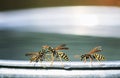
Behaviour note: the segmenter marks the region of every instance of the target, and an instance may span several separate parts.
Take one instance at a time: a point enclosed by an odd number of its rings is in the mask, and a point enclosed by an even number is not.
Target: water
[[[42,45],[50,45],[54,47],[60,44],[67,44],[67,47],[71,48],[68,50],[63,50],[69,57],[71,61],[77,61],[81,60],[79,59],[74,58],[74,55],[79,54],[83,54],[88,52],[93,48],[100,45],[101,47],[102,45],[103,51],[99,53],[103,55],[106,57],[106,60],[112,60],[112,61],[116,60],[120,60],[119,56],[120,54],[120,38],[113,38],[97,37],[89,36],[71,35],[58,34],[42,33],[24,32],[6,31],[1,31],[0,34],[0,59],[17,60],[28,60],[28,57],[25,56],[25,53],[30,52],[35,52],[40,50]]]

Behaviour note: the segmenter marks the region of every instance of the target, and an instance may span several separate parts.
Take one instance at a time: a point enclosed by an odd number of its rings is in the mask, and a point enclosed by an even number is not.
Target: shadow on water
[[[0,59],[18,60],[29,60],[27,59],[29,58],[25,57],[25,53],[30,52],[38,51],[40,50],[42,45],[50,45],[55,47],[56,46],[60,44],[67,44],[67,45],[70,49],[67,51],[63,51],[66,52],[72,61],[79,61],[79,59],[75,59],[73,56],[77,54],[82,54],[86,53],[92,49],[93,48],[100,45],[101,47],[102,45],[103,51],[99,54],[103,54],[106,58],[108,60],[120,60],[119,56],[120,54],[120,48],[119,50],[120,42],[120,38],[112,38],[98,37],[88,36],[70,35],[59,34],[41,33],[25,32],[7,31],[0,31]]]

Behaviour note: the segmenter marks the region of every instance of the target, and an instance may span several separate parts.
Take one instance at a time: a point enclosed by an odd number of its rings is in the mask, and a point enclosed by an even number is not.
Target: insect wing
[[[101,46],[98,46],[94,48],[88,53],[90,54],[94,54],[94,53],[102,51]]]
[[[58,46],[54,49],[57,50],[68,50],[70,48],[66,47],[65,48],[66,44],[62,44]]]
[[[40,54],[37,52],[29,52],[31,53],[26,53],[25,56],[32,56]]]

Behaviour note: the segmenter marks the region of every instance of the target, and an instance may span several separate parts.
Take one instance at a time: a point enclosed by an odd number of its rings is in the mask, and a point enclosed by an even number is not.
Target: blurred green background
[[[30,52],[39,51],[43,45],[49,45],[54,47],[60,44],[67,44],[67,47],[71,48],[68,50],[62,51],[65,52],[67,55],[68,53],[69,58],[73,61],[79,61],[79,59],[75,59],[74,56],[74,55],[79,54],[83,54],[88,52],[92,49],[97,46],[102,46],[103,51],[98,54],[100,54],[104,55],[106,58],[106,60],[120,60],[119,56],[120,54],[120,38],[113,38],[107,37],[109,38],[103,37],[88,36],[72,35],[56,34],[48,33],[44,33],[26,32],[19,32],[7,31],[3,31],[5,32],[0,32],[0,54],[0,59],[17,60],[29,60],[27,59],[29,58],[25,57],[25,53]]]
[[[27,58],[24,53],[37,51],[41,50],[41,46],[45,45],[49,45],[54,47],[60,44],[67,44],[67,46],[71,49],[64,51],[68,55],[71,61],[78,61],[81,59],[78,59],[74,58],[74,55],[79,54],[84,54],[88,52],[92,49],[97,46],[102,46],[103,50],[100,54],[104,55],[108,61],[111,60],[120,60],[120,37],[119,30],[120,26],[119,22],[120,16],[120,7],[119,9],[120,4],[120,0],[0,0],[0,59],[17,60],[28,60],[28,56]],[[101,29],[100,26],[94,26],[96,24],[93,24],[88,21],[93,20],[89,17],[83,20],[90,19],[86,22],[84,22],[86,26],[87,28],[88,26],[87,30],[85,30],[84,26],[82,27],[80,31],[82,30],[88,32],[88,34],[72,34],[70,33],[75,32],[74,27],[74,25],[79,32],[79,27],[80,26],[76,26],[76,22],[77,21],[73,22],[67,18],[67,26],[65,22],[65,26],[61,24],[61,22],[60,21],[57,25],[55,20],[59,19],[59,18],[54,19],[53,17],[52,21],[56,24],[49,25],[50,24],[51,24],[51,19],[42,19],[45,21],[45,25],[44,24],[42,25],[38,25],[38,27],[41,26],[41,28],[35,28],[37,32],[29,31],[28,30],[34,29],[35,24],[31,25],[30,25],[32,21],[37,21],[35,20],[30,20],[26,19],[24,13],[26,13],[26,10],[22,14],[20,10],[25,10],[29,9],[38,8],[42,9],[41,13],[46,14],[46,10],[45,13],[43,11],[44,7],[50,8],[51,7],[61,7],[65,6],[80,6],[87,7],[92,6],[96,7],[99,6],[104,8],[103,6],[111,7],[115,8],[112,13],[116,13],[114,15],[118,14],[117,15],[112,17],[106,17],[108,13],[109,16],[113,16],[109,15],[109,12],[106,12],[106,8],[104,11],[101,15],[105,16],[106,20],[99,23],[101,24],[107,22],[105,25],[109,25],[104,27],[104,25],[103,25]],[[113,23],[112,22],[112,26],[109,26],[110,21],[107,21],[107,19],[113,20],[117,20],[117,22],[115,22],[115,28]],[[99,15],[99,13],[101,13],[101,9],[99,12],[99,8],[97,11],[93,9],[93,11]],[[90,8],[87,9],[89,9],[88,16],[92,13]],[[92,34],[95,34],[99,33],[99,32],[103,34],[93,35]],[[51,32],[52,30],[53,28],[56,32]],[[67,34],[63,32],[63,30],[64,28],[64,31],[67,31]],[[108,34],[109,36],[106,36],[102,33]],[[68,25],[70,23],[71,25],[71,21],[73,25],[71,26]],[[61,21],[65,21],[62,19],[60,17],[60,20]],[[57,33],[56,31],[62,32],[63,33]],[[97,16],[95,17],[101,17],[102,20],[102,18],[103,17],[95,15]],[[91,27],[92,26],[89,27],[89,23],[93,26]],[[62,26],[63,29],[58,29]],[[72,12],[67,11],[68,14]],[[101,20],[99,20],[95,22],[99,22]],[[38,32],[39,30],[36,29],[42,29]],[[56,14],[54,12],[53,16]],[[20,18],[24,16],[25,18]],[[92,35],[87,35],[90,33]],[[68,32],[67,30],[71,29]],[[46,32],[41,32],[41,31],[45,31]],[[48,22],[48,26],[46,26]],[[117,7],[118,10],[116,10]],[[106,15],[103,14],[106,13]],[[23,21],[23,22],[20,21],[24,20]],[[39,19],[38,22],[40,22]],[[50,31],[50,32],[47,31],[51,30]],[[75,15],[71,16],[72,17]],[[45,16],[48,17],[50,16]],[[27,20],[27,25],[26,23]],[[42,28],[45,27],[47,28]],[[97,27],[99,28],[94,28]],[[20,31],[23,30],[25,31]],[[94,23],[94,19],[93,22]]]

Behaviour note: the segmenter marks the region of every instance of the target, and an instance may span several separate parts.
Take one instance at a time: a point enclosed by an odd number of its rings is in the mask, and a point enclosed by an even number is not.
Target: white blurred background
[[[120,32],[119,34],[120,26],[120,9],[119,7],[107,6],[68,6],[64,7],[53,7],[39,8],[35,8],[19,10],[6,11],[0,12],[0,30],[6,29],[10,30],[21,31],[40,32],[55,33],[67,34],[82,35],[98,36],[107,37],[120,37]]]

